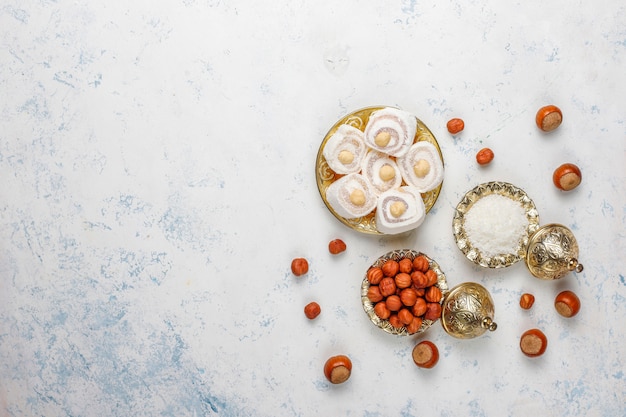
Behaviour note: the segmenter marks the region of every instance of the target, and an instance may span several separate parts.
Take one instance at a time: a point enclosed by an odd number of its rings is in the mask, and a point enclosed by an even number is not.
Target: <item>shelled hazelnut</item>
[[[520,299],[519,304],[521,308],[527,310],[531,308],[533,306],[535,299],[534,295],[527,293],[525,293],[521,295]]]
[[[308,261],[304,258],[296,258],[292,260],[291,267],[292,273],[296,276],[301,276],[307,273],[309,268]]]
[[[453,118],[448,121],[446,126],[448,131],[453,135],[460,133],[464,128],[464,122],[462,119],[458,118]]]
[[[476,160],[479,165],[486,165],[490,163],[494,158],[494,152],[489,148],[484,148],[480,150],[479,150],[477,154],[476,155]]]
[[[306,317],[311,320],[315,319],[321,312],[321,308],[319,304],[316,302],[311,302],[304,307],[304,312]]]
[[[346,245],[344,241],[340,239],[335,239],[331,241],[330,241],[328,246],[329,248],[329,252],[334,255],[344,252],[346,249]]]

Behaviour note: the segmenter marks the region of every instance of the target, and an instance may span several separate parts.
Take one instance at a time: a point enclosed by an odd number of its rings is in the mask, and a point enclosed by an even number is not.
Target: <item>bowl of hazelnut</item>
[[[444,295],[449,291],[445,275],[438,264],[428,256],[415,250],[404,249],[389,252],[377,259],[367,270],[361,286],[361,298],[363,307],[371,322],[386,332],[391,334],[403,336],[421,333],[428,329],[432,324],[441,318]]]

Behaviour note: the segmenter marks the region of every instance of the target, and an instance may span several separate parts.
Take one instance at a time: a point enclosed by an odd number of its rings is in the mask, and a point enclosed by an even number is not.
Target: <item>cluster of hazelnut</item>
[[[534,328],[528,330],[523,333],[520,339],[520,349],[526,356],[533,357],[537,357],[543,355],[547,349],[548,339],[540,329]],[[580,301],[577,295],[571,291],[567,290],[559,293],[555,298],[554,306],[557,312],[563,317],[568,318],[575,316],[580,311]],[[530,309],[534,304],[535,298],[532,294],[524,293],[520,298],[520,307],[526,310]]]
[[[442,311],[441,303],[442,293],[437,284],[438,278],[437,273],[431,269],[429,260],[422,254],[413,259],[405,258],[398,260],[391,259],[387,260],[380,266],[372,266],[367,272],[367,279],[370,285],[366,296],[374,306],[374,312],[380,319],[388,321],[391,326],[398,329],[405,327],[409,334],[413,334],[419,331],[422,326],[424,320],[436,321],[440,318]]]
[[[553,173],[553,183],[559,189],[565,191],[569,191],[575,188],[581,183],[582,177],[580,169],[575,164],[569,163],[564,163],[555,169]],[[556,105],[548,105],[540,108],[536,113],[535,120],[537,127],[542,131],[547,133],[552,131],[559,127],[563,119],[562,111]],[[478,151],[476,155],[476,160],[479,165],[488,165],[494,158],[494,153],[490,148],[486,147]],[[458,135],[464,129],[465,125],[463,120],[459,118],[452,118],[447,123],[447,129],[451,135]]]

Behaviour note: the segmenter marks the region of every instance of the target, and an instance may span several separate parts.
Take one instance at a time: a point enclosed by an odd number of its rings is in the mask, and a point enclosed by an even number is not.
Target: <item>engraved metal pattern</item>
[[[539,227],[539,215],[534,203],[523,190],[511,184],[504,182],[495,181],[481,184],[466,193],[456,207],[453,219],[453,232],[457,246],[468,259],[478,265],[489,268],[501,268],[510,266],[525,258],[527,245],[530,237]],[[504,253],[491,257],[484,256],[478,247],[473,246],[465,230],[465,216],[474,204],[480,199],[491,194],[502,195],[520,203],[525,211],[528,224],[516,250],[511,253]]]
[[[487,330],[495,330],[496,325],[492,321],[495,310],[493,301],[488,291],[480,284],[468,282],[459,285],[455,287],[445,296],[443,301],[442,322],[445,331],[452,336],[464,339],[473,338],[481,335]]]
[[[327,188],[339,177],[328,165],[322,153],[325,146],[328,140],[336,131],[341,124],[348,124],[364,132],[370,116],[374,111],[382,109],[389,106],[376,106],[374,107],[369,107],[355,111],[343,117],[333,125],[324,138],[319,148],[316,160],[316,180],[319,192],[323,201],[330,212],[340,221],[345,225],[359,232],[368,234],[383,235],[376,227],[375,216],[375,210],[366,216],[355,219],[346,219],[335,212],[326,199],[326,194]],[[441,150],[437,141],[432,133],[422,121],[417,118],[417,128],[414,143],[420,141],[427,141],[433,144],[436,148],[443,163],[443,156]],[[443,183],[434,189],[426,193],[422,193],[426,213],[428,213],[437,201],[442,187]],[[403,180],[402,185],[407,185]]]
[[[579,248],[576,239],[570,230],[564,226],[557,224],[550,224],[542,227],[532,236],[528,248],[528,253],[526,259],[527,266],[532,275],[538,278],[546,280],[553,280],[562,278],[569,272],[573,270],[582,271],[582,265],[578,264],[577,260],[579,253]]]
[[[448,290],[446,277],[437,262],[426,255],[420,252],[408,249],[394,250],[378,258],[370,267],[381,267],[387,260],[392,259],[398,261],[403,258],[408,258],[412,260],[421,255],[425,256],[429,260],[430,268],[438,275],[438,281],[436,285],[442,292],[442,301]],[[390,324],[388,320],[384,320],[377,316],[374,310],[374,304],[368,299],[367,295],[370,285],[368,280],[366,271],[361,287],[361,299],[363,307],[371,322],[386,332],[393,335],[406,336],[409,334],[405,327],[396,328]],[[435,321],[424,319],[421,328],[413,335],[422,333],[430,327]]]

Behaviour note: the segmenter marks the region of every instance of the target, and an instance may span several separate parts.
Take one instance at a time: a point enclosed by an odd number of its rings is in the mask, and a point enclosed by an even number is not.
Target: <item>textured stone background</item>
[[[205,0],[114,2],[4,0],[0,12],[0,416],[457,416],[626,416],[625,324],[626,109],[626,5],[618,0],[541,2],[457,1],[276,1],[268,2]],[[447,165],[444,186],[437,204],[417,231],[401,237],[369,237],[346,228],[327,211],[316,188],[314,162],[322,138],[336,120],[355,109],[378,104],[398,106],[417,115],[437,136]],[[396,338],[371,325],[360,304],[359,285],[366,267],[381,254],[397,248],[414,248],[438,260],[451,285],[474,280],[488,288],[496,304],[497,331],[469,341],[450,338],[438,324],[421,337]],[[560,222],[575,232],[586,271],[553,283],[535,280],[520,263],[504,270],[485,270],[471,264],[455,246],[451,226],[454,208],[464,193],[483,181],[506,180],[526,190],[539,210],[541,223]],[[321,372],[326,358],[339,352],[352,357],[353,377],[342,386],[330,386]],[[547,354],[531,361],[519,352],[519,334],[531,327],[540,327],[550,339]],[[558,192],[551,182],[552,171],[563,162],[574,162],[582,168],[583,184],[571,193]],[[440,347],[441,362],[429,372],[415,367],[410,357],[414,344],[425,337]],[[579,293],[583,306],[579,315],[569,321],[558,316],[552,306],[554,295],[566,287]],[[564,111],[564,125],[547,136],[533,125],[536,109],[552,102]],[[308,276],[295,280],[288,267],[295,256],[306,256],[312,266]],[[303,318],[302,307],[314,298],[322,305],[322,315],[313,323]],[[497,154],[491,166],[478,168],[473,155],[487,145]],[[326,243],[337,236],[345,240],[349,250],[336,258],[327,254]],[[444,127],[450,117],[463,117],[467,129],[456,139]],[[530,312],[517,307],[521,292],[533,292],[538,300]]]

